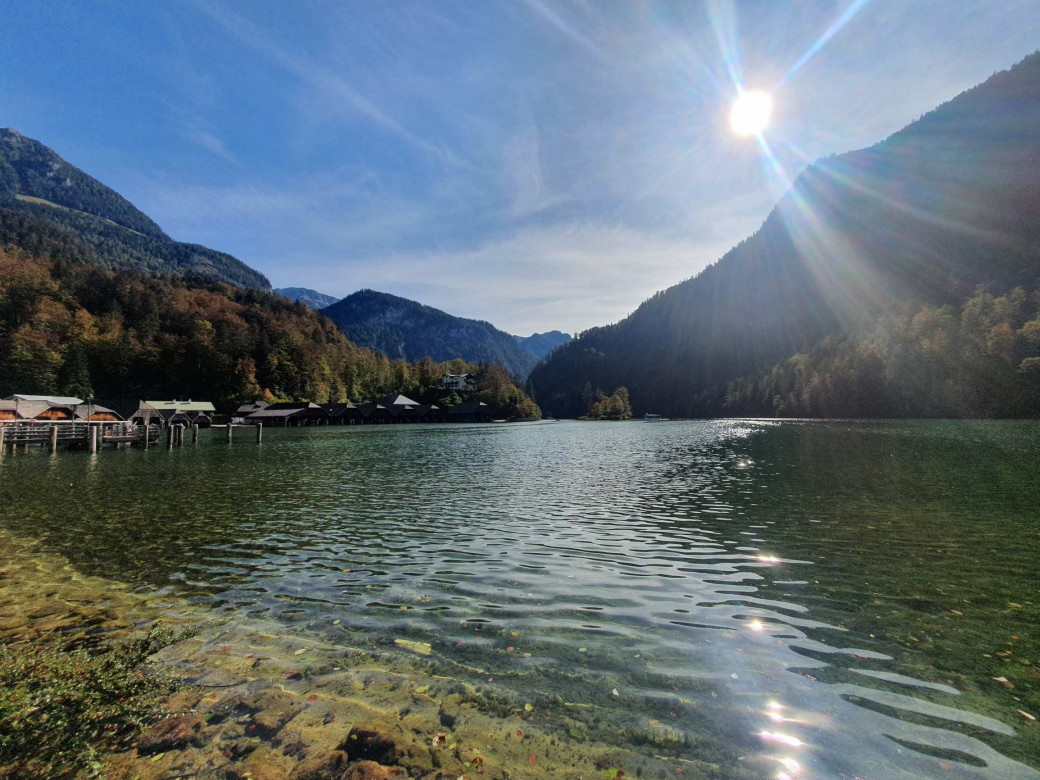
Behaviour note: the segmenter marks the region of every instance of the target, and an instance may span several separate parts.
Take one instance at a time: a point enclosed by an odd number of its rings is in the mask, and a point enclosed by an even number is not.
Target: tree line
[[[438,363],[428,358],[409,363],[354,345],[325,316],[268,291],[165,277],[154,277],[100,266],[92,249],[62,227],[26,216],[17,230],[8,230],[0,255],[0,397],[14,393],[60,394],[103,399],[194,398],[211,400],[224,411],[248,400],[305,400],[321,403],[373,400],[388,393],[400,393],[446,406],[463,399],[439,388],[444,373],[473,373],[477,383],[468,396],[487,402],[495,418],[538,418],[541,412],[500,366],[455,360]]]
[[[587,382],[582,393],[582,401],[585,408],[585,413],[581,419],[596,420],[626,420],[632,418],[632,410],[629,393],[626,387],[619,387],[609,398],[604,392],[598,388],[593,392],[591,383]]]
[[[1005,295],[996,296],[982,288],[960,306],[906,305],[881,318],[874,330],[858,335],[826,337],[813,348],[777,363],[770,371],[731,382],[722,392],[705,399],[705,406],[715,406],[722,414],[828,417],[1035,417],[1040,415],[1040,288],[1031,292],[1019,286]]]

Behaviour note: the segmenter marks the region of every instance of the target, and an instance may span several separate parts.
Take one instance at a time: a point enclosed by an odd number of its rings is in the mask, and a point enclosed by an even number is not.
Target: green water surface
[[[507,700],[569,702],[579,725],[570,735],[719,764],[721,770],[773,777],[1040,777],[1040,687],[1040,424],[1029,422],[708,421],[356,427],[266,431],[262,446],[245,437],[227,446],[221,432],[205,433],[197,446],[83,453],[9,453],[0,460],[0,527],[41,540],[85,572],[184,595],[235,621],[261,620],[392,651],[398,637],[432,643],[431,661]]]

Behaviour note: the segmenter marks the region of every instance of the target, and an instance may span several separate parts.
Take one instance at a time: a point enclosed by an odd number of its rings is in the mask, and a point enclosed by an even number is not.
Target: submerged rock
[[[141,734],[137,741],[138,750],[142,755],[163,752],[173,749],[178,749],[194,744],[200,744],[199,733],[203,724],[202,719],[196,716],[174,716],[160,721],[149,728]]]
[[[235,766],[225,769],[224,777],[228,780],[286,780],[287,774],[280,768],[275,766],[258,764],[252,764],[248,765]]]
[[[399,780],[408,775],[401,767],[393,766],[385,766],[372,761],[365,760],[351,765],[343,776],[342,780]]]
[[[351,730],[343,744],[339,746],[339,750],[346,750],[352,759],[358,759],[372,762],[389,764],[396,763],[403,752],[398,747],[393,738],[377,731],[366,728],[356,728]]]
[[[346,752],[337,750],[326,754],[305,760],[296,766],[289,775],[290,780],[340,780],[347,764],[348,756]]]

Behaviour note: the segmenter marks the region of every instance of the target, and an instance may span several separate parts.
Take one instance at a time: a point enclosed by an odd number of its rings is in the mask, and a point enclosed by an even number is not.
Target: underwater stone
[[[348,759],[347,753],[337,750],[318,757],[305,760],[296,766],[289,775],[290,780],[339,780],[343,775]]]
[[[198,735],[202,725],[202,719],[196,716],[175,716],[160,721],[147,729],[137,740],[138,753],[144,754],[155,753],[184,747],[190,744],[199,744]]]

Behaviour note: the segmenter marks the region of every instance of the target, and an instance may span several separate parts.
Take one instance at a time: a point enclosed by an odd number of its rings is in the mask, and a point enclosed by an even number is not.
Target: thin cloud
[[[639,231],[593,223],[529,228],[465,251],[398,253],[353,259],[350,263],[320,262],[311,257],[284,258],[279,267],[294,265],[302,269],[291,276],[301,284],[342,296],[365,286],[410,297],[457,315],[487,320],[510,333],[527,333],[552,327],[573,332],[619,319],[619,312],[628,312],[656,291],[696,273],[719,256],[724,247],[720,244],[707,246],[691,240],[667,240]]]
[[[205,131],[196,131],[188,134],[189,139],[194,143],[204,149],[211,152],[227,161],[237,165],[238,161],[233,154],[228,151],[223,141],[218,137],[212,133]]]
[[[602,56],[603,52],[601,48],[572,25],[568,23],[557,13],[540,0],[524,0],[524,4],[542,19],[595,55]]]
[[[434,156],[443,162],[456,167],[463,167],[464,163],[452,153],[406,128],[384,111],[375,103],[337,73],[302,56],[290,53],[275,44],[248,20],[224,7],[211,3],[204,4],[194,3],[197,9],[223,27],[241,42],[277,64],[326,96],[331,110],[341,105],[348,105],[354,114],[359,114],[415,147]]]

